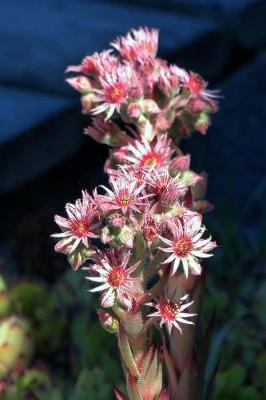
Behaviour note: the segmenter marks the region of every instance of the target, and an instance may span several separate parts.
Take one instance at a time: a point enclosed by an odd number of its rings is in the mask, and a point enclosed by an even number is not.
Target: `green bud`
[[[133,245],[134,234],[132,230],[126,225],[119,231],[119,232],[117,236],[117,240],[122,244],[126,245],[128,247],[132,247]]]
[[[210,118],[209,114],[205,112],[201,112],[198,117],[195,123],[195,129],[199,131],[200,133],[204,134],[206,133],[208,128],[210,125]]]
[[[80,244],[73,252],[68,255],[68,260],[73,269],[76,270],[94,253],[94,250],[88,248],[82,244]]]
[[[131,248],[133,247],[134,236],[134,232],[126,225],[121,228],[117,228],[109,227],[107,226],[102,229],[101,238],[104,244],[105,243],[112,243],[115,245],[121,245],[121,244]]]
[[[97,312],[101,325],[107,332],[112,333],[117,333],[118,331],[119,324],[118,320],[111,315],[107,312],[103,310],[98,310]]]

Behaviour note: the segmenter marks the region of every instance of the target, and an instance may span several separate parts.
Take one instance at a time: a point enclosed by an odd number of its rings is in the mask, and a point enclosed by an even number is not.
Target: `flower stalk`
[[[52,236],[58,239],[54,249],[67,255],[73,269],[83,268],[86,272],[90,291],[99,295],[100,308],[98,314],[102,327],[117,336],[119,353],[125,377],[127,395],[119,388],[113,388],[116,400],[192,400],[196,398],[198,369],[194,354],[196,317],[199,311],[203,287],[204,260],[211,256],[216,244],[207,233],[202,221],[202,213],[212,209],[212,205],[204,198],[206,189],[207,175],[195,173],[190,167],[190,155],[182,152],[179,142],[196,131],[205,134],[210,123],[210,115],[217,111],[217,92],[207,89],[207,82],[197,74],[168,63],[157,57],[158,41],[158,31],[154,29],[140,28],[118,38],[111,44],[115,50],[108,50],[85,57],[80,65],[70,66],[66,70],[79,75],[68,78],[67,83],[81,94],[82,113],[93,115],[92,124],[84,132],[96,141],[112,147],[104,168],[110,184],[94,189],[92,196],[83,190],[82,198],[66,205],[66,217],[55,216],[55,221],[62,231]]]

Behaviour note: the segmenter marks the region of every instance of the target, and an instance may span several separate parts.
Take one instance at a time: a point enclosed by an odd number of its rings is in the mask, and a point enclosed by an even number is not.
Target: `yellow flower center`
[[[121,83],[117,83],[113,86],[109,86],[111,87],[107,88],[105,93],[106,101],[109,103],[120,103],[123,99],[125,96],[125,88],[123,84]]]
[[[117,287],[116,288],[120,287],[123,283],[125,279],[125,271],[120,267],[113,267],[111,271],[109,272],[108,279],[109,284],[113,287]]]
[[[153,167],[161,164],[161,158],[162,158],[158,153],[154,152],[150,152],[142,157],[141,164],[146,167]]]
[[[182,236],[176,241],[174,246],[175,250],[175,254],[179,257],[184,257],[188,255],[192,248],[192,243],[190,238],[186,236]]]
[[[162,300],[161,302],[160,300],[159,306],[161,315],[167,320],[174,321],[179,310],[178,304],[176,302],[169,300]]]
[[[88,224],[84,221],[80,220],[76,220],[72,222],[72,228],[73,232],[76,236],[81,237],[87,236],[88,232],[89,232],[89,228]]]

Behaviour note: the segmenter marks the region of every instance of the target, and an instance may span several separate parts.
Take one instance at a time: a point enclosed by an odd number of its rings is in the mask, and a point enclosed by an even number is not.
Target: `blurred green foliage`
[[[206,280],[206,290],[204,299],[202,315],[203,319],[202,324],[206,328],[207,324],[215,313],[214,331],[210,343],[210,352],[205,375],[206,381],[218,365],[218,370],[213,387],[212,396],[208,396],[206,390],[204,400],[261,400],[266,398],[266,354],[265,350],[266,335],[266,285],[265,276],[266,242],[266,221],[256,221],[255,227],[245,221],[250,218],[254,211],[251,204],[249,210],[246,206],[239,212],[228,206],[216,211],[216,219],[209,218],[209,228],[219,245],[215,256],[208,265],[209,273]]]
[[[11,304],[9,308],[3,308],[6,318],[9,311],[12,315],[23,315],[31,324],[31,331],[35,344],[35,355],[31,362],[31,367],[26,367],[17,366],[0,379],[0,400],[7,400],[45,399],[56,400],[81,400],[94,399],[104,400],[113,399],[111,384],[119,384],[122,379],[122,375],[116,353],[116,341],[114,337],[103,330],[96,317],[97,302],[88,292],[83,274],[67,271],[56,285],[48,287],[44,282],[21,280],[7,289],[5,284],[5,299],[2,295],[2,300]],[[41,359],[42,365],[37,364]],[[0,320],[0,326],[4,320]]]
[[[103,370],[94,367],[92,370],[83,369],[80,373],[75,384],[71,385],[66,381],[61,380],[60,385],[53,383],[50,378],[47,371],[36,368],[31,368],[17,375],[14,373],[9,376],[6,382],[7,386],[1,397],[1,391],[0,394],[0,398],[4,400],[48,400],[80,400],[97,399],[101,400],[112,399],[111,394],[112,390],[111,386],[107,381]]]

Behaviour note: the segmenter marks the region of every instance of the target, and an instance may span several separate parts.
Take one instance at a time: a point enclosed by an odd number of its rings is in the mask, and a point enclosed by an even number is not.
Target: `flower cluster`
[[[117,38],[112,44],[114,50],[108,50],[85,57],[80,65],[68,67],[67,71],[81,74],[66,80],[72,87],[80,92],[83,112],[93,115],[92,124],[84,132],[97,141],[111,146],[110,154],[104,168],[109,178],[108,186],[98,186],[90,196],[85,190],[75,204],[66,204],[67,217],[56,216],[55,220],[62,232],[52,236],[59,238],[54,250],[67,254],[72,267],[76,269],[83,265],[90,283],[90,291],[100,293],[100,306],[111,311],[99,311],[101,323],[119,330],[118,334],[122,358],[129,371],[129,381],[133,386],[131,375],[137,376],[137,367],[128,355],[128,347],[123,345],[125,338],[126,321],[137,313],[143,330],[165,325],[170,335],[173,328],[182,333],[182,324],[193,324],[194,312],[187,312],[193,305],[190,294],[173,285],[173,281],[180,279],[190,282],[202,273],[202,259],[209,257],[216,244],[210,236],[206,237],[206,229],[202,222],[202,213],[210,210],[213,206],[204,198],[206,189],[206,174],[197,174],[190,169],[190,154],[183,154],[177,143],[179,139],[190,134],[195,130],[205,133],[210,123],[210,114],[217,111],[216,92],[207,89],[207,82],[197,74],[178,67],[156,57],[158,45],[158,30],[142,28],[130,32],[124,37]],[[122,324],[113,323],[113,318],[121,319]],[[162,387],[160,396],[167,392]],[[125,398],[120,393],[117,398]],[[156,308],[154,313],[149,308]]]
[[[193,72],[189,72],[174,65],[169,65],[163,60],[156,57],[158,46],[158,31],[154,29],[141,28],[130,32],[124,37],[117,38],[111,45],[117,51],[116,55],[111,49],[85,57],[80,65],[67,67],[67,72],[77,72],[81,74],[66,80],[72,87],[80,92],[83,112],[101,116],[105,121],[113,117],[119,117],[127,124],[131,122],[135,123],[144,136],[149,138],[166,130],[176,139],[190,134],[195,130],[205,133],[210,123],[210,114],[217,111],[217,91],[207,90],[207,82],[199,75]]]
[[[92,264],[87,270],[89,274],[89,280],[104,283],[91,291],[104,291],[101,301],[103,307],[112,307],[116,301],[128,308],[132,305],[133,299],[141,297],[146,288],[142,269],[137,273],[134,258],[136,237],[141,237],[146,246],[142,256],[150,263],[160,252],[162,271],[170,267],[170,275],[182,273],[188,278],[189,274],[201,275],[200,259],[211,256],[210,251],[217,245],[209,238],[203,238],[206,229],[202,224],[202,215],[192,208],[197,202],[193,195],[197,188],[197,182],[202,180],[183,165],[177,171],[178,161],[185,156],[177,155],[172,140],[165,134],[149,142],[145,139],[129,139],[129,143],[119,148],[120,160],[115,169],[108,168],[109,187],[102,185],[95,189],[91,197],[87,192],[82,192],[82,199],[78,199],[75,204],[66,204],[66,211],[68,218],[55,215],[55,221],[63,231],[52,236],[60,238],[55,250],[71,255],[77,252],[88,254]],[[105,252],[99,249],[99,239],[105,247]],[[187,199],[192,197],[192,207],[187,206]],[[81,264],[86,260],[80,257]],[[172,165],[176,166],[173,174]],[[84,248],[90,251],[85,253]],[[110,158],[114,158],[112,152]],[[133,271],[135,276],[131,278]]]

